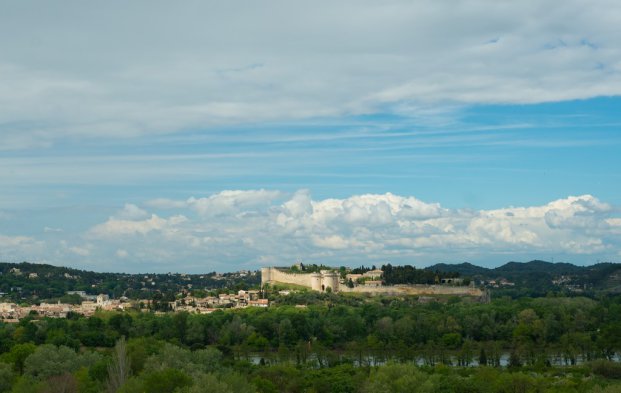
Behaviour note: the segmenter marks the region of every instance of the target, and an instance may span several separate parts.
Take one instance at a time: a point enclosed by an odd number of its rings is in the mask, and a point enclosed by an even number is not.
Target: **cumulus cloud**
[[[5,8],[0,16],[0,45],[4,50],[0,66],[0,129],[3,134],[2,150],[49,146],[58,138],[94,137],[123,138],[144,134],[165,133],[239,123],[262,122],[390,111],[421,118],[447,115],[437,108],[484,103],[536,103],[621,94],[621,50],[618,45],[618,27],[621,23],[621,3],[608,0],[595,5],[576,0],[565,1],[561,7],[554,1],[499,2],[490,0],[453,2],[405,1],[381,2],[353,1],[324,1],[308,3],[273,1],[267,3],[247,1],[176,3],[136,1],[132,6],[115,1],[93,6],[79,3],[42,3],[36,16],[28,4],[17,3]],[[144,23],[144,9],[148,9],[150,23]],[[435,114],[425,113],[433,107]]]
[[[142,220],[133,220],[119,219],[111,216],[107,221],[94,227],[89,231],[89,235],[93,237],[103,237],[101,238],[132,235],[145,235],[151,232],[174,231],[176,226],[186,221],[188,219],[180,214],[166,219],[153,214],[149,218]]]
[[[144,210],[133,204],[125,204],[123,208],[117,212],[114,216],[115,219],[124,220],[135,220],[142,219],[150,215]]]
[[[591,195],[573,196],[553,201],[542,206],[518,207],[477,211],[445,208],[437,203],[427,203],[414,197],[385,194],[354,195],[349,198],[314,200],[306,189],[290,195],[264,190],[245,191],[227,191],[200,198],[188,198],[183,206],[168,217],[151,216],[140,220],[123,220],[113,217],[91,229],[88,236],[98,239],[100,247],[110,248],[116,258],[146,259],[164,264],[179,260],[200,261],[208,266],[259,265],[265,263],[288,263],[295,258],[332,264],[344,264],[383,261],[424,264],[445,260],[454,261],[499,258],[498,263],[505,262],[505,258],[529,255],[536,257],[551,255],[587,258],[615,258],[621,248],[621,243],[613,233],[621,227],[618,210]],[[202,213],[196,206],[197,200],[207,209]],[[194,210],[202,214],[187,215]],[[213,208],[217,215],[209,213]]]
[[[243,191],[227,190],[205,198],[189,198],[186,203],[203,216],[213,216],[230,214],[242,211],[249,211],[259,209],[263,209],[282,194],[278,191],[258,190]]]
[[[535,206],[522,206],[488,210],[451,209],[410,196],[402,196],[389,193],[355,195],[345,198],[314,199],[307,189],[290,194],[271,190],[230,190],[210,195],[191,197],[169,206],[164,215],[129,203],[82,234],[67,230],[55,233],[56,242],[44,242],[35,237],[0,235],[0,257],[6,260],[32,260],[63,264],[70,263],[98,269],[129,271],[223,271],[257,267],[267,264],[287,264],[299,258],[306,261],[338,265],[376,264],[385,262],[424,265],[442,261],[500,264],[510,259],[547,258],[583,263],[605,260],[617,261],[621,250],[621,209],[590,195],[571,196]]]

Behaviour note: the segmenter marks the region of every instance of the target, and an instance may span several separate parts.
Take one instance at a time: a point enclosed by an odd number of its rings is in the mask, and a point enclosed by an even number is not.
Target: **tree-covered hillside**
[[[524,263],[510,262],[496,268],[485,268],[476,266],[469,263],[455,264],[437,264],[426,268],[427,270],[445,272],[457,272],[462,276],[466,276],[481,281],[497,281],[503,279],[513,284],[516,290],[529,290],[535,292],[529,294],[544,294],[550,291],[556,291],[564,289],[583,292],[592,291],[621,292],[621,264],[609,263],[601,263],[590,266],[578,266],[567,263],[556,263],[537,260]]]
[[[205,290],[226,288],[230,289],[256,287],[260,282],[260,274],[256,272],[238,272],[219,275],[214,272],[203,274],[182,274],[176,273],[154,274],[101,273],[43,264],[35,264],[23,262],[18,264],[12,263],[0,263],[0,290],[3,294],[3,298],[15,301],[32,301],[61,298],[69,291],[84,291],[88,294],[95,295],[101,293],[108,294],[116,298],[123,296],[130,298],[150,298],[152,293],[177,293],[183,290]]]

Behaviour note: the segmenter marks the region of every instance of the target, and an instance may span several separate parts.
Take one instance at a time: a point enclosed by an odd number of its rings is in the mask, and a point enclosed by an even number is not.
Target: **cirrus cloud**
[[[403,1],[379,2],[361,1],[297,3],[278,1],[260,3],[249,1],[173,3],[136,1],[131,7],[117,0],[96,6],[66,2],[40,5],[35,15],[27,2],[4,7],[0,20],[0,45],[4,50],[0,66],[0,130],[3,134],[2,149],[45,148],[61,138],[119,138],[211,128],[232,124],[282,121],[383,112],[399,113],[423,121],[425,117],[447,116],[442,109],[474,104],[533,103],[570,100],[621,94],[621,51],[617,43],[621,14],[621,3],[612,0],[589,4],[576,0],[565,1],[561,7],[554,1],[503,2],[480,0],[459,2]],[[149,24],[143,19],[148,8]]]

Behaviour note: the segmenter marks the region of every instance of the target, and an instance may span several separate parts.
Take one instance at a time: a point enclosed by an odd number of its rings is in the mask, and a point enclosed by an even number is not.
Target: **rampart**
[[[311,274],[301,274],[287,273],[273,267],[268,267],[266,268],[261,269],[262,278],[261,276],[262,285],[275,282],[280,283],[293,284],[311,288]]]
[[[340,289],[343,292],[365,293],[394,295],[445,295],[482,297],[484,293],[481,289],[467,286],[428,285],[403,285],[385,286],[373,287],[360,285],[353,288],[344,287]]]
[[[261,277],[262,285],[270,283],[278,283],[299,285],[310,288],[314,290],[323,291],[330,287],[332,291],[339,291],[339,284],[338,275],[332,272],[312,273],[302,273],[298,274],[294,273],[288,273],[274,267],[261,268]]]
[[[414,285],[374,286],[360,285],[350,288],[345,285],[340,285],[338,276],[335,272],[325,271],[318,273],[288,273],[274,267],[266,267],[261,269],[261,277],[262,285],[273,283],[293,284],[309,288],[313,290],[324,291],[329,287],[333,291],[394,295],[448,295],[481,297],[485,293],[480,289],[475,287],[469,286],[433,285],[424,285],[420,284]]]

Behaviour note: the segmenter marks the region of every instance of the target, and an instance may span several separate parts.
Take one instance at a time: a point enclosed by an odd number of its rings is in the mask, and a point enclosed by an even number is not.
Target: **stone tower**
[[[314,272],[316,273],[310,273],[311,288],[312,290],[321,291],[322,291],[322,274]]]

